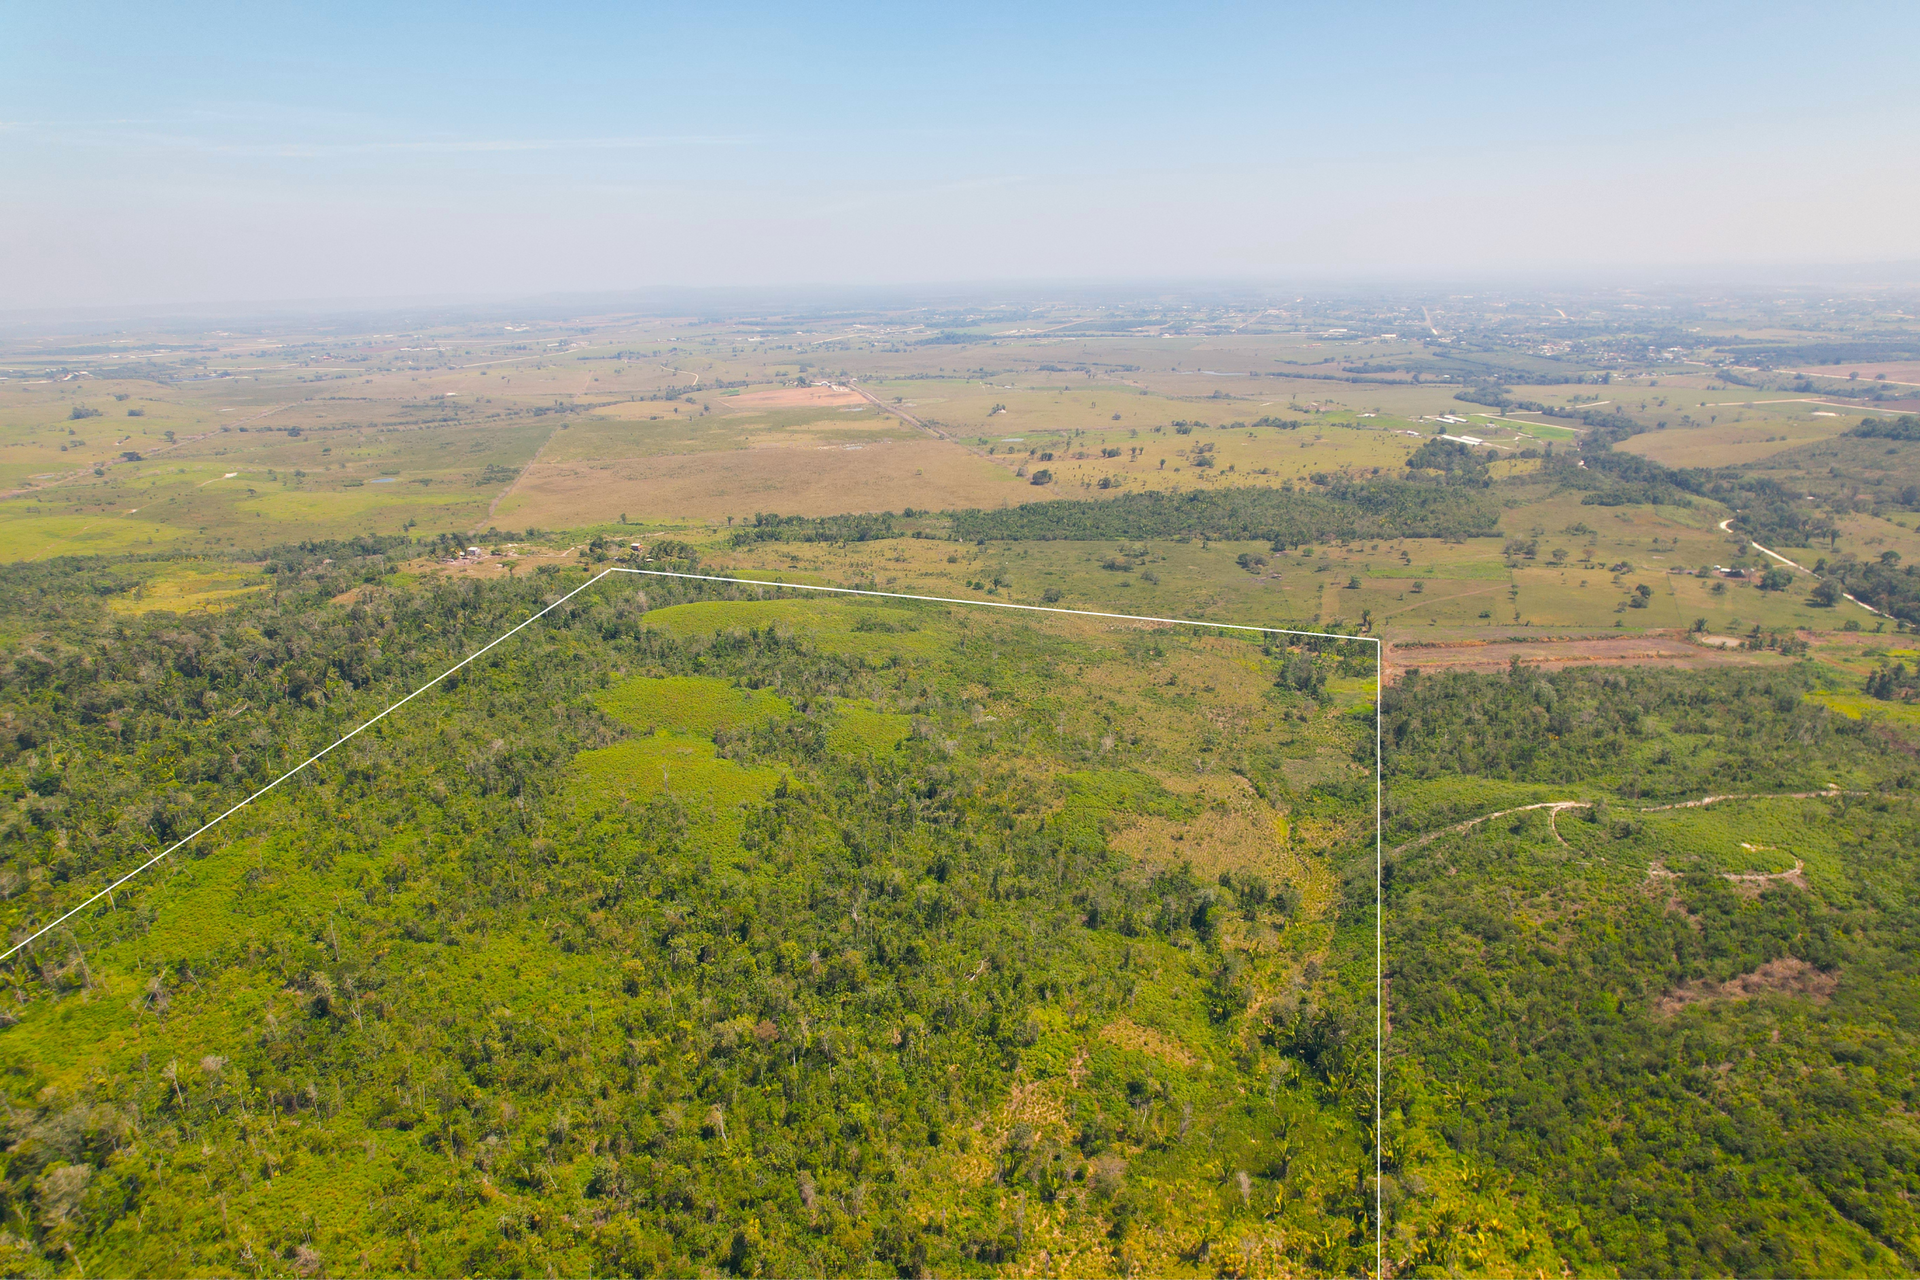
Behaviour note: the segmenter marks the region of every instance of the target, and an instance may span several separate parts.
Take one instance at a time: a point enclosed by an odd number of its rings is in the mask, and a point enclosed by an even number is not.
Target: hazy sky
[[[1589,5],[1129,5],[541,6],[5,4],[0,19],[0,310],[160,302],[499,295],[678,286],[1452,274],[1920,259],[1920,4]]]

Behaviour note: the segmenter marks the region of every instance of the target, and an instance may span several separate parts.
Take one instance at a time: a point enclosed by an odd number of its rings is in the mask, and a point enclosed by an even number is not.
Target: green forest
[[[1320,491],[1257,487],[1178,493],[1156,491],[1124,495],[1104,502],[1038,502],[995,511],[970,510],[951,514],[952,533],[965,540],[1084,540],[1208,537],[1221,540],[1268,540],[1281,549],[1335,539],[1494,536],[1498,510],[1464,489],[1388,480],[1354,483],[1341,480]]]
[[[1920,1265],[1920,1127],[1913,1122],[1920,1051],[1920,838],[1910,800],[1915,764],[1901,742],[1809,702],[1802,672],[1538,672],[1516,665],[1509,675],[1407,679],[1384,702],[1391,833],[1385,885],[1392,1029],[1387,1086],[1390,1249],[1411,1274],[1750,1275],[1909,1275]],[[1495,1215],[1451,1207],[1432,1188],[1460,1166],[1499,1169],[1509,1207]]]
[[[988,1274],[1027,1268],[1206,1274],[1371,1269],[1374,1102],[1371,658],[1189,628],[1119,629],[916,606],[766,599],[617,576],[602,580],[18,956],[7,968],[0,1246],[8,1274]],[[585,578],[578,568],[483,585],[391,574],[393,544],[293,548],[273,557],[272,587],[217,613],[117,615],[106,606],[143,572],[138,562],[19,567],[0,576],[16,643],[0,694],[6,917],[16,937],[280,774]]]

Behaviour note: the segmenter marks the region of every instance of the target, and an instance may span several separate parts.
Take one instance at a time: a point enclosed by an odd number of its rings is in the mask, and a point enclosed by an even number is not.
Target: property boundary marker
[[[706,582],[828,594],[995,608],[1014,611],[1065,615],[1369,643],[1374,646],[1375,658],[1375,1039],[1375,1178],[1376,1276],[1384,1275],[1384,1244],[1382,1131],[1384,1122],[1383,839],[1382,701],[1384,677],[1384,643],[1375,636],[1074,609],[1000,601],[944,597],[853,588],[610,566],[551,602],[278,777],[107,886],[0,952],[0,964],[104,898],[111,902],[113,891],[139,876],[430,689],[584,591],[613,574]]]

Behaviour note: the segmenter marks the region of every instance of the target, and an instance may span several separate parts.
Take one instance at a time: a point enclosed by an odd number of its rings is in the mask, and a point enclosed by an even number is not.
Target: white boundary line
[[[30,944],[170,856],[216,826],[583,591],[614,573],[878,598],[989,607],[1012,610],[1340,640],[1372,643],[1375,651],[1375,856],[1376,888],[1375,955],[1375,1044],[1376,1050],[1375,1161],[1376,1276],[1383,1274],[1384,1246],[1382,1129],[1384,1121],[1383,1018],[1383,815],[1382,706],[1384,650],[1380,637],[1072,609],[999,601],[942,597],[611,566],[547,605],[247,797],[117,880],[0,953],[0,962],[6,962]]]

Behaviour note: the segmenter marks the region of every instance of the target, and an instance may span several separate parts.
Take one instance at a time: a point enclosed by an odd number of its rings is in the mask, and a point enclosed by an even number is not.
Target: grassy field
[[[1051,589],[1065,606],[1270,625],[1358,624],[1365,613],[1390,634],[1417,634],[1433,628],[1689,628],[1702,617],[1714,633],[1799,628],[1838,630],[1850,617],[1871,629],[1876,620],[1855,606],[1821,608],[1807,600],[1812,582],[1785,592],[1760,591],[1751,579],[1693,576],[1704,566],[1760,563],[1738,558],[1739,541],[1718,530],[1719,507],[1592,507],[1567,494],[1514,505],[1502,514],[1503,538],[1450,543],[1429,539],[1320,545],[1277,556],[1264,544],[1227,542],[993,543],[982,546],[910,539],[837,547],[825,543],[715,548],[716,561],[746,571],[828,583],[872,582],[885,589],[1038,603]],[[1629,606],[1641,584],[1652,591],[1643,609]],[[1533,555],[1507,552],[1507,541],[1534,544]],[[1237,563],[1242,554],[1267,561],[1250,569]],[[1881,521],[1882,535],[1903,532]]]
[[[1831,439],[1860,420],[1844,410],[1826,409],[1817,402],[1789,406],[1798,412],[1735,411],[1728,420],[1683,428],[1660,430],[1637,436],[1623,443],[1622,448],[1676,468],[1728,466],[1754,462],[1803,445]]]
[[[707,324],[618,318],[501,330],[451,324],[405,334],[225,333],[187,344],[118,337],[83,368],[35,372],[19,350],[0,394],[0,554],[24,560],[91,552],[231,553],[303,539],[364,533],[471,536],[487,527],[563,531],[524,541],[557,552],[592,534],[674,533],[705,546],[709,562],[826,580],[1031,602],[1052,591],[1069,604],[1184,616],[1383,628],[1397,634],[1510,627],[1640,629],[1837,629],[1842,611],[1813,608],[1801,590],[1763,594],[1741,579],[1703,579],[1672,572],[1734,562],[1737,546],[1713,527],[1727,513],[1716,506],[1598,508],[1524,488],[1505,496],[1501,540],[1320,546],[1280,557],[1257,545],[1156,544],[1131,558],[1125,545],[963,546],[909,538],[870,546],[729,548],[725,528],[762,511],[807,515],[968,507],[1398,476],[1408,454],[1439,429],[1486,441],[1495,480],[1525,478],[1537,464],[1519,453],[1574,440],[1585,427],[1456,400],[1457,381],[1413,382],[1410,371],[1461,378],[1478,357],[1392,333],[1361,337],[1249,321],[1204,326],[1162,311],[1125,326],[1067,314],[1048,324],[976,319],[949,329],[904,317]],[[1620,446],[1680,466],[1748,461],[1810,486],[1827,470],[1905,476],[1909,448],[1833,438],[1861,415],[1818,399],[1724,384],[1707,369],[1644,374],[1601,385],[1512,381],[1515,400],[1626,415],[1651,428]],[[1909,544],[1897,521],[1861,515],[1844,526],[1842,548],[1862,553]],[[1515,354],[1516,370],[1556,367]],[[1534,555],[1508,554],[1508,540],[1535,545]]]
[[[1392,433],[1457,406],[1446,388],[1324,386],[1291,376],[1355,357],[1296,334],[1254,333],[1230,343],[1122,334],[988,336],[982,351],[929,346],[908,326],[709,326],[618,319],[581,325],[539,325],[511,337],[460,325],[366,338],[309,332],[206,335],[193,344],[118,338],[79,368],[35,369],[33,347],[0,354],[15,363],[0,389],[0,525],[7,554],[20,559],[67,551],[174,545],[202,547],[412,528],[577,527],[597,521],[742,517],[763,509],[805,514],[983,505],[1153,487],[1286,482],[1318,472],[1357,475],[1396,465],[1413,443]],[[795,384],[854,378],[897,417],[850,391]],[[1297,427],[1222,433],[1221,426],[1266,417]],[[1059,479],[1040,489],[1015,472],[1045,466]],[[1193,466],[1194,446],[1211,443],[1214,467]],[[1214,426],[1177,436],[1175,422]]]

